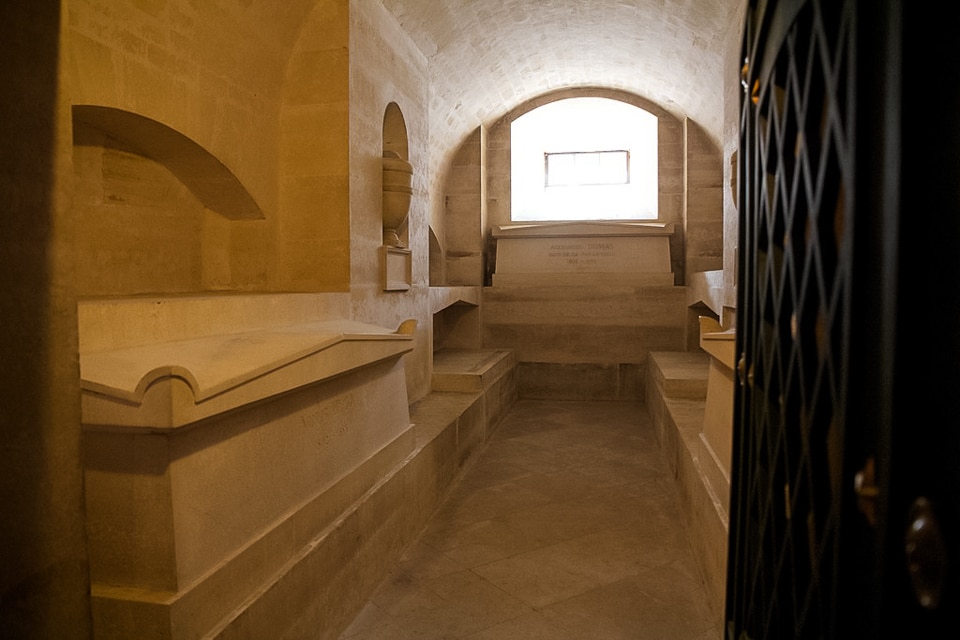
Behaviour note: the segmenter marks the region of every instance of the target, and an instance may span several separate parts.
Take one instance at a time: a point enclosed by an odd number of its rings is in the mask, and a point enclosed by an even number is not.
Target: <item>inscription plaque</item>
[[[673,225],[588,224],[576,223],[555,225],[503,227],[496,230],[497,248],[496,275],[501,282],[520,274],[615,274],[645,276],[663,274],[669,277],[652,280],[673,283],[670,254],[670,239],[673,229]]]

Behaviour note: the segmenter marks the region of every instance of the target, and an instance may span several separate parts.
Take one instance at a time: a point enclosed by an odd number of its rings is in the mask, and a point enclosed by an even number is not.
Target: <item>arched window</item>
[[[515,119],[511,125],[511,219],[517,221],[607,220],[656,220],[658,216],[658,180],[657,117],[641,108],[613,99],[593,97],[562,99],[539,107]]]

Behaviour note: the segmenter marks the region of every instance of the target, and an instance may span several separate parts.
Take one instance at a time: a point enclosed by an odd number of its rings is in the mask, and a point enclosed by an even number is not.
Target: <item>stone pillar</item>
[[[6,0],[0,4],[0,52],[6,73],[0,87],[0,270],[0,316],[4,320],[0,338],[0,507],[3,521],[0,534],[0,635],[19,638],[86,638],[90,636],[89,586],[84,532],[79,417],[79,375],[77,365],[76,307],[70,265],[70,236],[63,195],[58,192],[58,175],[69,174],[69,145],[69,109],[59,102],[60,0]]]

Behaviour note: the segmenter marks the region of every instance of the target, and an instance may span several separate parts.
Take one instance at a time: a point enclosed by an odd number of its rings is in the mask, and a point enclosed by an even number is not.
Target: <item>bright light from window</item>
[[[574,187],[590,185],[596,186],[629,184],[629,151],[602,151],[600,152],[579,152],[545,153],[545,187]]]
[[[607,98],[571,98],[544,105],[514,120],[511,127],[512,171],[512,220],[523,221],[658,219],[657,144],[657,117],[648,112],[629,104]]]

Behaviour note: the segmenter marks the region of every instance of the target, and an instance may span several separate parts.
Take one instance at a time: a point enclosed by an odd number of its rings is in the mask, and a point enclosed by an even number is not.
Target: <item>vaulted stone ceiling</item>
[[[724,49],[745,0],[382,0],[428,58],[432,84],[432,126],[451,130],[433,132],[440,138],[479,122],[490,123],[528,99],[556,89],[587,86],[601,86],[627,90],[654,101],[681,117],[687,116],[701,124],[718,143],[722,135]]]

